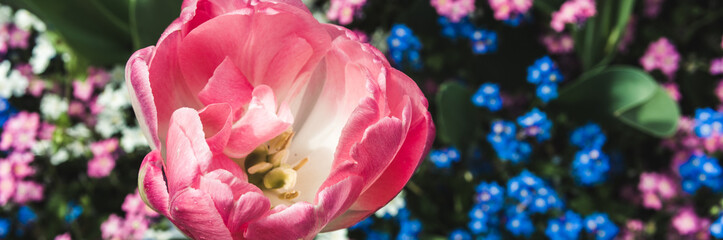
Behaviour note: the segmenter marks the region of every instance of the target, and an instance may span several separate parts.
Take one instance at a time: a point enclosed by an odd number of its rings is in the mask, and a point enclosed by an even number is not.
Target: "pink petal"
[[[322,189],[316,196],[316,206],[310,204],[306,202],[299,202],[294,204],[287,208],[280,205],[271,210],[275,212],[256,221],[251,223],[245,235],[249,239],[310,239],[320,231],[326,223],[335,217],[341,214],[354,202],[362,188],[362,178],[357,176],[349,176],[349,177],[333,185]],[[279,231],[276,229],[284,229],[284,231]]]
[[[152,89],[154,101],[157,112],[157,118],[158,136],[161,143],[166,142],[168,127],[171,116],[175,110],[184,107],[188,107],[200,110],[203,106],[196,97],[199,90],[193,91],[186,85],[179,68],[177,51],[181,40],[180,32],[176,31],[171,33],[156,47],[155,52],[150,62],[149,69],[150,88]]]
[[[291,90],[293,85],[299,87],[307,80],[313,69],[328,49],[330,40],[324,29],[307,11],[289,5],[260,2],[251,9],[230,13],[213,18],[195,28],[185,37],[180,51],[183,74],[191,89],[199,91],[204,87],[218,65],[228,57],[254,87],[263,84],[282,91],[275,94],[286,100],[287,90]]]
[[[235,203],[227,223],[228,228],[234,233],[243,233],[246,225],[263,216],[270,208],[269,200],[262,193],[254,192],[248,192],[248,193],[241,195]]]
[[[232,209],[234,200],[233,197],[233,193],[230,187],[219,180],[214,178],[205,176],[201,176],[200,179],[199,190],[200,190],[211,198],[216,209],[216,210],[221,216],[225,223],[227,223],[228,217]]]
[[[139,50],[134,53],[129,60],[126,66],[126,84],[130,87],[129,91],[132,105],[138,120],[141,129],[148,140],[152,149],[157,149],[160,145],[158,134],[157,112],[151,87],[149,77],[148,61],[153,53],[155,47],[148,47]]]
[[[217,153],[221,153],[228,142],[231,132],[231,127],[233,123],[233,117],[232,112],[233,110],[228,103],[215,103],[207,106],[199,112],[199,116],[203,125],[203,128],[206,140],[212,152]]]
[[[168,206],[169,200],[169,195],[164,178],[162,170],[163,160],[158,149],[156,149],[146,155],[141,165],[139,176],[139,192],[144,201],[148,205],[156,211],[166,216],[169,216],[169,210]]]
[[[189,234],[191,238],[198,239],[232,239],[231,234],[227,228],[221,216],[217,211],[213,201],[211,197],[200,190],[188,188],[181,191],[174,198],[171,203],[171,215],[176,225],[184,229]]]
[[[280,106],[278,116],[276,113],[276,104],[274,100],[274,94],[272,89],[265,85],[260,85],[255,88],[253,92],[253,98],[242,118],[234,124],[228,144],[224,153],[233,158],[237,158],[244,157],[258,146],[287,130],[293,121],[293,118],[287,105]]]
[[[168,188],[171,196],[175,195],[177,191],[189,187],[197,182],[198,176],[207,169],[212,157],[212,154],[205,140],[202,124],[198,114],[195,110],[188,108],[182,108],[175,111],[171,119],[168,136],[167,144],[168,148],[166,156],[165,172],[168,183]]]
[[[229,58],[226,58],[216,69],[206,85],[200,92],[198,96],[202,103],[206,105],[217,103],[229,103],[235,113],[245,105],[247,105],[252,98],[253,87],[245,77]]]

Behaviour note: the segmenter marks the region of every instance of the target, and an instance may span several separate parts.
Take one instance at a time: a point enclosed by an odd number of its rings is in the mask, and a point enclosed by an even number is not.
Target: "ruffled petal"
[[[250,223],[266,214],[270,208],[270,204],[267,198],[262,193],[254,192],[249,192],[240,196],[234,204],[233,209],[229,218],[227,225],[231,232],[242,235],[245,230],[246,226]]]
[[[199,98],[203,104],[207,105],[215,103],[227,103],[231,105],[234,113],[238,112],[243,106],[247,105],[252,98],[252,93],[254,88],[240,71],[233,63],[230,59],[226,58],[216,69],[206,85],[199,93]]]
[[[168,148],[165,167],[170,195],[174,196],[176,192],[193,185],[197,182],[198,178],[208,167],[212,158],[212,154],[205,140],[202,124],[198,114],[195,110],[188,108],[180,108],[173,114],[170,125],[167,144]]]
[[[215,103],[207,106],[199,112],[199,116],[203,125],[203,130],[205,134],[207,142],[212,152],[217,153],[221,153],[228,142],[231,133],[231,129],[233,122],[232,107],[227,103]]]
[[[171,215],[175,224],[181,228],[185,229],[185,232],[195,239],[232,239],[231,233],[227,228],[221,216],[217,211],[213,201],[211,197],[202,191],[196,189],[188,188],[178,193],[171,203]]]
[[[261,144],[272,139],[287,130],[293,121],[293,118],[288,107],[282,103],[277,116],[276,109],[276,104],[273,90],[267,86],[262,85],[255,88],[253,94],[253,98],[242,118],[234,124],[228,144],[225,149],[225,153],[232,158],[240,158],[245,156]]]

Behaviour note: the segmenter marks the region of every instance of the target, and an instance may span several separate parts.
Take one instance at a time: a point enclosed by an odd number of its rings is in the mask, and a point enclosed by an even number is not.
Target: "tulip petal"
[[[205,176],[200,176],[199,190],[200,190],[211,198],[216,210],[221,216],[225,224],[227,223],[228,217],[233,207],[233,193],[229,186],[221,182],[220,180]]]
[[[156,211],[166,216],[170,215],[168,211],[169,195],[164,178],[162,168],[163,160],[161,157],[159,150],[154,150],[147,154],[142,163],[139,174],[139,191],[141,196],[146,203],[149,206]]]
[[[189,187],[197,182],[198,176],[207,169],[212,157],[212,154],[205,140],[202,124],[199,115],[195,110],[188,108],[182,108],[175,111],[172,117],[169,129],[167,144],[168,148],[167,155],[167,160],[165,166],[168,183],[168,188],[171,196],[174,196],[177,191]]]
[[[272,209],[273,213],[259,219],[249,225],[245,237],[249,239],[310,239],[320,231],[328,221],[341,214],[355,201],[362,188],[362,178],[357,176],[347,176],[349,177],[321,190],[316,197],[316,205],[309,204],[308,202],[298,202],[286,208],[282,206],[278,206]]]
[[[217,169],[206,174],[206,176],[212,178],[216,179],[229,186],[234,194],[232,199],[237,199],[242,195],[250,192],[263,193],[260,189],[254,185],[249,183],[244,179],[239,178],[231,172],[224,169]]]
[[[300,88],[309,77],[312,71],[329,48],[330,37],[314,18],[304,9],[285,4],[260,2],[251,9],[229,13],[211,19],[192,30],[184,39],[179,52],[181,69],[190,89],[199,91],[204,87],[218,65],[228,56],[253,86],[264,84],[278,91],[279,99],[287,99],[287,92],[296,86]]]
[[[230,105],[226,103],[215,103],[207,106],[199,112],[199,116],[203,125],[203,129],[206,137],[206,140],[212,152],[217,153],[221,153],[228,142],[231,132],[233,121],[232,109]]]
[[[149,78],[148,62],[155,48],[151,46],[137,51],[130,58],[126,66],[126,84],[131,87],[129,92],[133,108],[138,119],[139,125],[150,145],[151,149],[156,149],[160,147],[160,141],[158,135],[158,130],[157,113]]]
[[[192,92],[186,85],[178,65],[177,47],[181,41],[180,31],[170,33],[156,48],[155,52],[149,66],[149,74],[150,84],[153,94],[153,98],[157,112],[157,118],[158,136],[161,143],[165,143],[171,116],[175,110],[184,107],[188,107],[200,110],[203,106],[196,97],[198,91]],[[161,148],[163,156],[165,148]]]
[[[270,204],[267,198],[262,193],[254,192],[249,192],[240,196],[234,205],[228,221],[227,226],[233,233],[243,233],[246,225],[264,215],[270,208]]]
[[[182,228],[184,228],[191,238],[198,239],[232,239],[231,234],[227,228],[221,216],[217,211],[213,201],[211,197],[200,190],[188,188],[178,193],[171,202],[171,214],[175,224]]]
[[[244,105],[247,105],[252,98],[252,92],[254,87],[249,83],[245,77],[229,58],[226,58],[216,69],[206,85],[199,93],[198,96],[202,103],[207,105],[215,103],[229,103],[233,109],[234,113],[238,112]]]
[[[253,92],[253,98],[250,103],[247,110],[239,121],[234,124],[228,144],[225,150],[226,154],[233,158],[240,158],[245,156],[261,144],[277,136],[287,130],[293,121],[290,111],[288,106],[282,104],[277,115],[276,110],[276,105],[273,90],[265,85],[260,85],[255,88]]]

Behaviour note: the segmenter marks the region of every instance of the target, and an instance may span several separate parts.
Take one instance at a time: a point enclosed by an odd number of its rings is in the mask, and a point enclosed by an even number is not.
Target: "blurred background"
[[[723,170],[718,159],[723,149],[723,76],[723,1],[625,0],[304,0],[318,21],[342,25],[354,31],[360,38],[381,50],[393,65],[414,79],[429,100],[437,131],[435,144],[403,191],[383,209],[350,228],[317,236],[321,239],[723,239]],[[0,0],[0,213],[0,239],[184,239],[169,221],[146,207],[137,192],[137,174],[142,159],[150,150],[135,120],[124,80],[124,64],[135,50],[155,44],[165,27],[179,15],[182,0]]]

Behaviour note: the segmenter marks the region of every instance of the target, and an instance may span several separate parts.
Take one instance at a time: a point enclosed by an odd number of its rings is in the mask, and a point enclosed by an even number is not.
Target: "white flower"
[[[123,83],[118,89],[113,89],[112,84],[107,84],[103,92],[98,96],[96,104],[103,106],[104,111],[108,110],[113,111],[119,111],[130,106],[130,99],[128,93],[128,91]]]
[[[347,237],[348,233],[348,229],[342,229],[330,232],[320,233],[314,238],[317,240],[348,240],[349,238]]]
[[[148,146],[147,141],[142,132],[140,128],[136,127],[131,128],[124,128],[122,131],[122,136],[120,142],[122,147],[125,152],[129,153],[134,151],[136,147],[141,146]]]
[[[66,149],[62,149],[61,147],[56,153],[51,156],[50,161],[52,165],[58,165],[62,163],[67,161],[69,157],[69,155]]]
[[[13,13],[11,8],[8,6],[0,6],[0,24],[3,24],[7,23],[11,21],[13,17]]]
[[[90,131],[85,124],[78,123],[80,124],[77,124],[72,127],[66,129],[65,131],[67,135],[75,139],[84,139],[90,137],[91,132]]]
[[[38,140],[40,141],[36,141],[36,142],[31,148],[32,153],[37,156],[45,156],[50,154],[51,147],[51,143],[50,140]]]
[[[32,26],[39,32],[45,32],[46,28],[45,24],[41,21],[34,15],[25,9],[21,9],[15,12],[14,18],[14,22],[16,26],[24,30],[30,30]]]
[[[108,108],[104,108],[104,110],[98,115],[97,122],[95,126],[95,131],[100,134],[104,138],[108,138],[126,127],[125,120],[125,111],[121,111]]]
[[[88,149],[88,148],[85,144],[80,141],[73,141],[73,142],[67,145],[66,147],[70,153],[71,156],[74,157],[79,157],[84,155]]]
[[[19,97],[24,95],[30,81],[17,70],[11,70],[11,63],[5,59],[0,65],[0,97],[7,98],[14,96]]]
[[[44,72],[49,64],[51,58],[55,56],[56,51],[51,42],[49,38],[44,34],[40,34],[36,39],[36,44],[32,52],[32,55],[29,62],[32,67],[33,73],[40,74]]]
[[[143,238],[145,240],[157,240],[180,239],[186,239],[185,235],[178,230],[176,226],[168,222],[167,223],[162,225],[170,225],[171,227],[167,230],[156,230],[151,228],[145,231]],[[169,220],[164,218],[164,222]]]
[[[388,214],[393,217],[394,217],[398,214],[399,210],[405,207],[406,203],[404,199],[405,194],[402,190],[398,195],[383,207],[376,211],[375,214],[377,217],[381,218]]]
[[[55,120],[64,113],[68,111],[68,101],[55,94],[45,94],[41,100],[40,107],[40,111],[44,118],[48,119]]]

